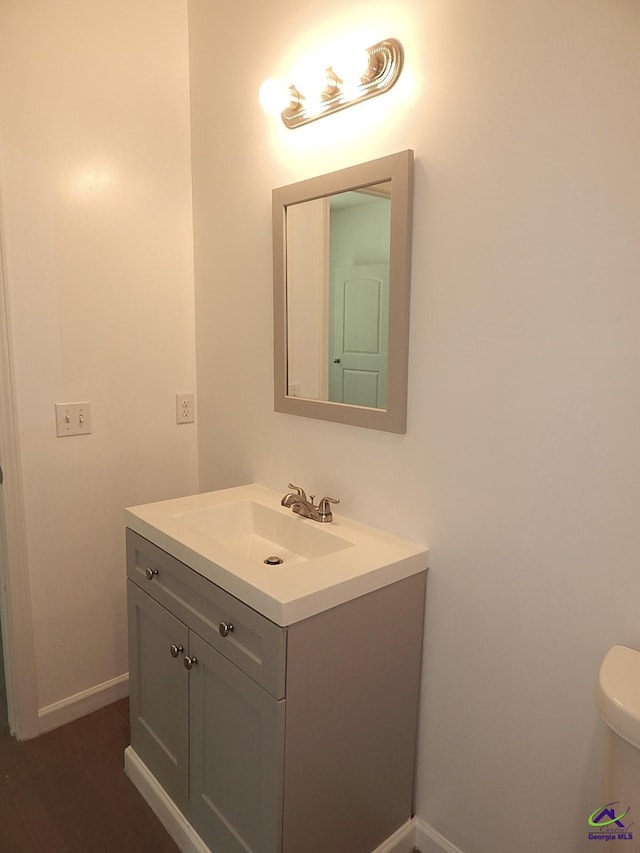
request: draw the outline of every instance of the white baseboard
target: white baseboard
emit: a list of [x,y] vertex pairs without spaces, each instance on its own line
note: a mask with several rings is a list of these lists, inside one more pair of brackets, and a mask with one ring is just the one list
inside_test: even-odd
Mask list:
[[[185,818],[131,746],[125,750],[124,770],[127,775],[159,819],[182,853],[213,853]],[[415,819],[411,819],[371,853],[412,853],[415,845],[416,826]]]
[[416,836],[415,845],[421,853],[464,853],[460,849],[429,825],[417,819],[416,822]]
[[415,818],[412,818],[391,836],[381,845],[374,850],[373,853],[412,853],[415,846],[416,831]]
[[66,724],[127,696],[129,692],[129,681],[128,672],[124,674],[60,701],[40,709],[38,713],[39,733],[41,734]]
[[124,769],[127,775],[163,825],[182,853],[211,853],[210,849],[203,841],[163,789],[130,745],[125,751]]

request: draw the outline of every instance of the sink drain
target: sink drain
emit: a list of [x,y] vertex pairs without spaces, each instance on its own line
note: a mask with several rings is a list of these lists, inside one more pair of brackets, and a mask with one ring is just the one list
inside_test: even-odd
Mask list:
[[268,565],[279,565],[284,563],[283,559],[278,556],[270,556],[264,559],[264,563]]

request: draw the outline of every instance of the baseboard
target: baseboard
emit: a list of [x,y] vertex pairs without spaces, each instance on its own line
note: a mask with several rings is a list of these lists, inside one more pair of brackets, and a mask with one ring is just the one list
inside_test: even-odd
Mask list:
[[463,851],[452,843],[431,826],[417,819],[416,822],[416,836],[415,845],[421,853],[463,853]]
[[382,844],[373,851],[373,853],[412,853],[415,847],[416,829],[415,818],[412,818],[391,836]]
[[[124,768],[127,775],[159,819],[182,853],[213,853],[208,847],[175,805],[131,746],[125,750]],[[371,853],[410,853],[414,850],[416,830],[415,819],[411,819]]]
[[182,853],[211,853],[210,849],[203,841],[166,793],[130,745],[125,751],[124,769],[129,778],[161,822]]
[[41,734],[66,724],[127,696],[129,692],[129,683],[128,672],[124,674],[77,694],[38,710],[39,733]]

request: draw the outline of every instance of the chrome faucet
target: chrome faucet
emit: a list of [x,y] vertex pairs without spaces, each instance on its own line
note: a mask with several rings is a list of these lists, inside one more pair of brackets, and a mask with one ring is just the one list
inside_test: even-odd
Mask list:
[[321,498],[317,506],[314,502],[315,498],[313,495],[308,498],[302,488],[289,483],[288,486],[292,491],[285,494],[281,500],[281,505],[292,509],[293,512],[298,514],[303,517],[322,523],[332,522],[333,518],[330,505],[340,503],[339,499],[328,497]]

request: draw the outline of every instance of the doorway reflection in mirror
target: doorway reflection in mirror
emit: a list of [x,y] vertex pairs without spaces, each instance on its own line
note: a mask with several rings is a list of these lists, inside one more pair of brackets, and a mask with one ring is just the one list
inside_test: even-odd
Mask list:
[[292,205],[287,209],[287,287],[288,395],[380,409],[386,408],[387,385],[390,236],[391,212],[391,181]]

